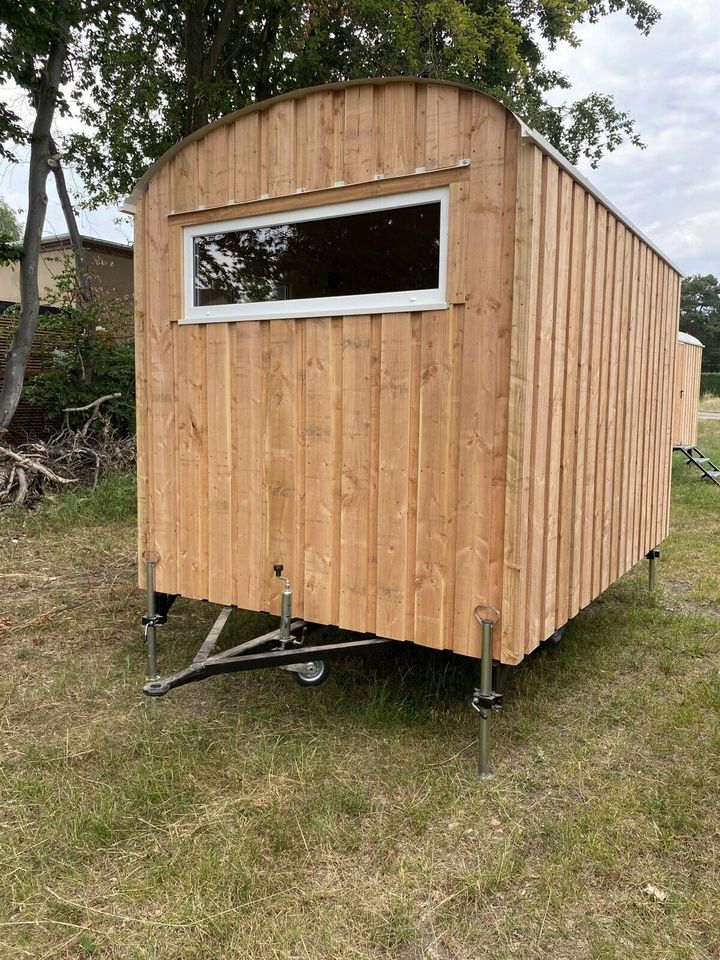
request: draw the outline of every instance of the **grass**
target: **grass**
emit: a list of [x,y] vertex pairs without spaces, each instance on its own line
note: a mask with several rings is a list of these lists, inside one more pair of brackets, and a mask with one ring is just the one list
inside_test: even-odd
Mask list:
[[[134,583],[133,484],[115,476],[93,494],[66,493],[36,512],[0,518],[0,582],[4,587],[0,621],[5,666],[0,683],[2,734],[0,781],[0,958],[289,959],[475,960],[478,956],[598,960],[716,958],[720,953],[720,828],[720,490],[701,482],[676,456],[673,474],[672,534],[662,549],[659,596],[648,597],[643,563],[575,618],[559,647],[542,650],[512,673],[493,732],[494,779],[481,783],[473,779],[476,725],[467,700],[474,678],[463,661],[411,647],[381,659],[342,663],[319,691],[302,690],[281,672],[236,675],[182,688],[163,701],[142,700],[143,650],[137,626],[144,600]],[[160,637],[165,668],[183,664],[214,614],[207,606],[179,601]],[[720,457],[720,422],[701,422],[700,448]],[[232,641],[262,630],[265,617],[233,615]]]
[[709,393],[705,393],[701,395],[700,400],[699,409],[704,412],[720,413],[720,397]]

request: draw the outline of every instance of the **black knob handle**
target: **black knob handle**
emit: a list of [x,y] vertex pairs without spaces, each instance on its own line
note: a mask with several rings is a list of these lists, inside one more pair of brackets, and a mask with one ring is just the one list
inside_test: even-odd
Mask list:
[[279,578],[281,575],[283,571],[283,564],[274,564],[273,568],[274,570],[275,576]]

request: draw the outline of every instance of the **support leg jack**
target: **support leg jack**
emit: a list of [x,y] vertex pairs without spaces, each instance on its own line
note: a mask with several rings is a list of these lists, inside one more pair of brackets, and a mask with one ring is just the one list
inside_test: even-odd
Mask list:
[[652,549],[645,555],[649,563],[649,591],[653,594],[656,590],[656,562],[660,555],[660,551],[657,549]]
[[[480,687],[475,690],[472,700],[472,706],[478,713],[480,718],[479,735],[478,778],[483,779],[491,776],[489,757],[490,729],[492,711],[502,708],[502,695],[492,690],[493,661],[492,656],[494,626],[499,618],[498,612],[492,608],[477,607],[474,612],[476,618],[482,628],[482,645]],[[489,610],[496,614],[494,618],[481,615]]]

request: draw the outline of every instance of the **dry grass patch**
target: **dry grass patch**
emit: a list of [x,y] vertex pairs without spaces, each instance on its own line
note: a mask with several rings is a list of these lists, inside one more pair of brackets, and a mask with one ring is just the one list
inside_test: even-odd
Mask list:
[[[33,517],[17,515],[0,521],[9,549],[0,556],[0,584],[11,583],[0,617],[6,668],[0,681],[3,731],[0,782],[0,957],[172,958],[473,960],[488,953],[500,958],[714,959],[720,952],[716,866],[720,843],[720,618],[719,552],[720,491],[698,480],[678,457],[674,465],[673,532],[662,553],[659,597],[649,598],[642,564],[573,621],[560,647],[541,651],[513,673],[492,735],[496,777],[485,784],[473,779],[476,725],[468,702],[474,674],[462,660],[413,648],[342,664],[319,691],[300,690],[281,672],[236,675],[182,688],[160,702],[141,699],[144,664],[138,621],[144,600],[134,585],[134,539],[128,482],[117,478],[81,504],[63,497]],[[182,665],[214,615],[209,607],[180,601],[160,636],[164,668]],[[264,617],[232,615],[228,644],[263,629]],[[720,455],[720,424],[705,423],[700,446]]]
[[700,396],[700,404],[699,409],[703,412],[709,412],[720,413],[720,397],[713,394],[705,393]]

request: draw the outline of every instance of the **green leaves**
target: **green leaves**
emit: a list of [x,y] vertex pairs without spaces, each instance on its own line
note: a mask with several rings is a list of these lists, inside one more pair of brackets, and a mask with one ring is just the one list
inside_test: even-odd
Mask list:
[[702,371],[720,371],[720,280],[714,275],[694,275],[684,278],[682,286],[680,312],[680,329],[700,339],[704,347]]
[[570,88],[569,78],[545,65],[545,51],[562,41],[577,45],[576,27],[622,10],[642,33],[647,33],[661,14],[648,0],[373,0],[328,0],[302,5],[281,0],[249,5],[235,0],[162,0],[150,6],[139,0],[116,0],[85,19],[72,35],[73,111],[91,130],[70,137],[63,150],[85,178],[90,206],[116,202],[129,193],[144,169],[174,143],[204,123],[260,99],[300,87],[345,79],[395,75],[421,76],[468,83],[499,98],[573,160],[586,156],[593,163],[625,141],[641,146],[631,118],[615,106],[612,98],[599,92],[559,108],[548,101],[551,92]]

